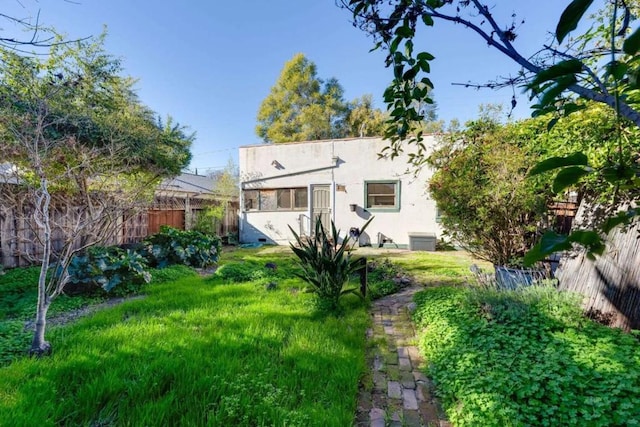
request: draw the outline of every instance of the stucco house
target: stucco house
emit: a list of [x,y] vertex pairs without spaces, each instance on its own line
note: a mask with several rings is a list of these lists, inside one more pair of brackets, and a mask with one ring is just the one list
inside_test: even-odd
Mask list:
[[[436,203],[428,196],[426,184],[433,171],[426,167],[416,175],[408,169],[406,152],[392,160],[388,157],[379,158],[379,154],[388,143],[380,138],[352,138],[335,140],[244,146],[239,148],[239,160],[241,195],[240,206],[240,241],[244,243],[259,243],[286,244],[294,239],[288,225],[300,234],[310,235],[318,219],[328,227],[331,219],[343,233],[351,233],[358,237],[359,244],[377,247],[422,248],[423,236],[429,239],[428,249],[432,249],[433,237],[441,237]],[[363,234],[359,235],[359,230],[372,215],[376,217]],[[425,136],[425,145],[433,147],[436,141],[434,136]]]

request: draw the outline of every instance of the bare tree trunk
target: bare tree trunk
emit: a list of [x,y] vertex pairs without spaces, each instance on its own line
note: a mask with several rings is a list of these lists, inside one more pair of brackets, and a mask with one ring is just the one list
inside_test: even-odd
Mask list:
[[41,174],[39,194],[37,198],[34,214],[35,221],[43,230],[43,257],[38,282],[38,298],[36,316],[36,327],[29,355],[41,356],[51,353],[51,345],[45,340],[46,320],[46,316],[51,300],[47,294],[47,272],[50,266],[51,250],[51,220],[49,214],[49,209],[51,201],[46,178]]
[[29,355],[39,357],[45,355],[49,355],[51,352],[51,346],[49,342],[45,340],[46,320],[47,313],[50,305],[50,299],[45,296],[43,301],[40,301],[40,292],[37,308],[35,329]]

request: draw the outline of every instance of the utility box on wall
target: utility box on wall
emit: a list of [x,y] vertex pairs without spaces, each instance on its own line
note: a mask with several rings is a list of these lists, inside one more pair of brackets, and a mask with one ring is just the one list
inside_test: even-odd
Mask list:
[[409,249],[412,251],[436,251],[436,233],[420,232],[412,232],[408,233],[409,239]]

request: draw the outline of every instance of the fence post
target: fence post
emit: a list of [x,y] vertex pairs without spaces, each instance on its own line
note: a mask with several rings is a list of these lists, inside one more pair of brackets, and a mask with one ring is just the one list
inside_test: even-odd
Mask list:
[[363,297],[366,297],[367,287],[367,259],[368,258],[364,257],[359,260],[362,265],[362,267],[360,270],[360,290]]

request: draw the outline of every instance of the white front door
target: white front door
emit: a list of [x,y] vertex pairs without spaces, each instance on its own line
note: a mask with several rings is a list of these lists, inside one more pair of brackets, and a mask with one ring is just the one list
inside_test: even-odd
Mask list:
[[324,185],[312,185],[311,188],[312,193],[311,202],[311,235],[315,232],[316,221],[319,219],[327,232],[330,233],[331,227],[330,217],[331,209],[330,185],[322,184]]

